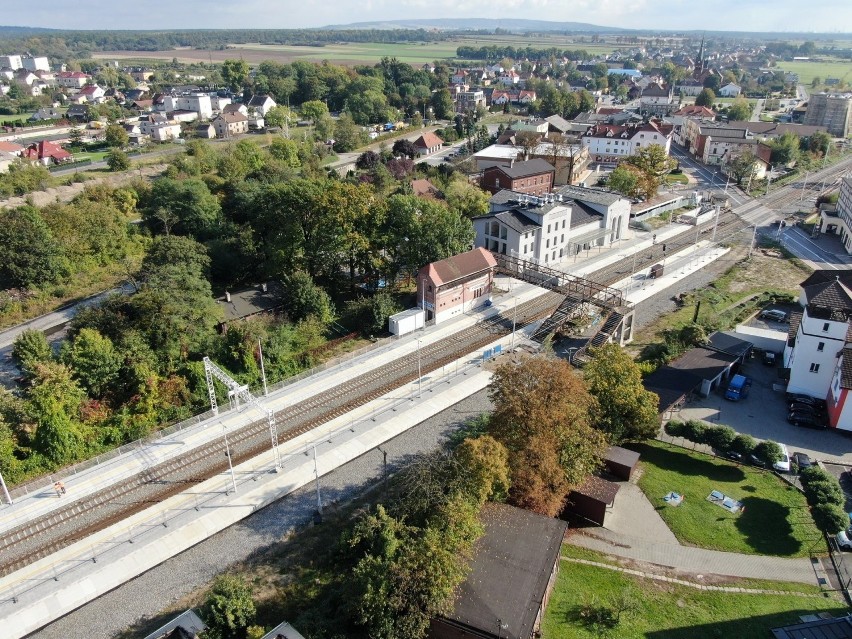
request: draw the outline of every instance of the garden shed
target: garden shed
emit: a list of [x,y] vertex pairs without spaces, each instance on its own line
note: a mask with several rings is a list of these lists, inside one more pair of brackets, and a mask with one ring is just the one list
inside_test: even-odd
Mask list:
[[612,475],[618,478],[626,481],[630,480],[640,457],[640,453],[617,446],[610,446],[607,451],[604,457],[604,464],[607,471]]
[[569,493],[568,504],[563,512],[573,514],[602,526],[608,509],[612,507],[619,488],[618,484],[596,476],[589,476],[583,485]]

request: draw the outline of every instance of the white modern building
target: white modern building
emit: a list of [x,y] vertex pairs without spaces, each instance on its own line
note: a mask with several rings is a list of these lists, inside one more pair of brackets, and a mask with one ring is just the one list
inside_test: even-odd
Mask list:
[[821,219],[820,232],[829,233],[839,235],[847,253],[852,254],[852,177],[843,177],[841,183],[838,200],[835,207],[825,206],[820,209]]
[[476,234],[475,245],[496,253],[511,255],[544,264],[558,263],[593,247],[606,247],[623,238],[626,234],[630,215],[630,202],[616,194],[582,187],[566,186],[549,195],[538,197],[507,190],[500,191],[491,198],[491,213],[472,219]]
[[212,118],[213,114],[213,110],[211,98],[208,94],[198,93],[175,96],[166,96],[163,102],[166,112],[181,111],[192,111],[198,113],[198,118],[203,120]]
[[787,345],[784,352],[784,367],[789,369],[788,392],[800,393],[819,398],[826,398],[838,364],[838,359],[849,340],[852,311],[852,273],[838,271],[818,270],[802,282],[799,303],[802,307],[802,311],[791,314]]
[[50,71],[50,64],[48,58],[43,56],[33,57],[26,56],[21,58],[22,67],[32,72],[39,71]]
[[0,67],[6,67],[15,70],[23,68],[22,57],[19,55],[4,55],[0,57]]

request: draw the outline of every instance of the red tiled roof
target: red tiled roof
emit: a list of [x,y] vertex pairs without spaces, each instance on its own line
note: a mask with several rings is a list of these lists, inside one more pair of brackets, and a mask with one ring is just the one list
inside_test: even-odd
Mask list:
[[27,149],[25,154],[27,158],[34,159],[52,158],[58,160],[64,160],[72,157],[71,153],[62,148],[58,145],[49,141],[41,141],[31,145]]
[[675,112],[674,115],[686,116],[711,117],[715,117],[716,113],[712,110],[704,106],[688,105]]
[[495,268],[497,264],[495,258],[484,248],[480,247],[428,265],[422,269],[436,287],[486,270]]
[[432,132],[424,132],[414,143],[415,146],[421,148],[432,148],[437,146],[440,147],[444,142]]
[[82,72],[72,71],[68,71],[64,72],[60,72],[57,76],[59,78],[91,78],[88,74]]
[[4,141],[0,141],[0,151],[15,154],[22,152],[25,148],[24,146],[17,144],[13,142]]

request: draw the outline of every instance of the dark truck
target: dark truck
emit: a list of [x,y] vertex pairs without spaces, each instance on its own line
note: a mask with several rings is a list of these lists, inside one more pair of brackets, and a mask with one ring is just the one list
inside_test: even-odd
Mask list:
[[725,398],[732,401],[738,401],[747,397],[751,384],[750,378],[742,375],[735,375],[731,380],[725,394]]

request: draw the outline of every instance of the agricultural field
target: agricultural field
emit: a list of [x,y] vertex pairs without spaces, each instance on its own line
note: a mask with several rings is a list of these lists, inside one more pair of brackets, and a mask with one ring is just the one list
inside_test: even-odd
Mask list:
[[301,60],[317,62],[327,60],[334,63],[350,65],[376,63],[384,56],[395,57],[401,61],[416,65],[443,59],[454,59],[458,46],[501,46],[582,49],[597,54],[609,53],[622,46],[617,44],[582,42],[580,38],[561,35],[538,35],[532,40],[526,36],[460,37],[438,42],[402,43],[345,43],[320,46],[266,45],[253,43],[230,45],[224,50],[215,50],[184,48],[155,51],[105,51],[92,54],[94,58],[124,61],[130,63],[157,60],[170,61],[176,58],[180,63],[220,63],[226,59],[241,57],[252,65],[268,60],[286,63]]
[[828,61],[786,61],[778,63],[778,68],[789,72],[798,73],[801,84],[809,88],[814,78],[819,78],[823,84],[826,78],[838,78],[842,83],[847,85],[852,84],[852,62],[836,60]]

